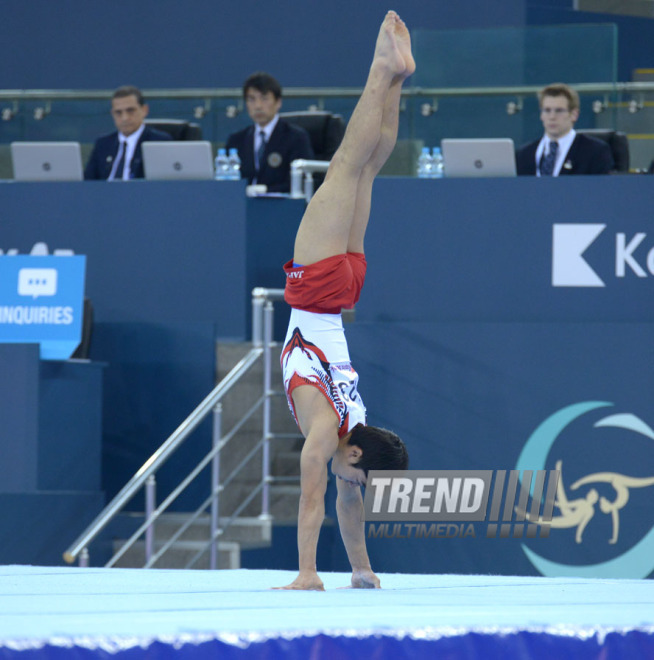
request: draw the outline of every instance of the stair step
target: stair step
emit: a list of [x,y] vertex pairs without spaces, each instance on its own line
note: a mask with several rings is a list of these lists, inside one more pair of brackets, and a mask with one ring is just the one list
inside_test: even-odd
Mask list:
[[280,451],[275,454],[272,469],[273,475],[278,476],[285,476],[294,475],[299,477],[300,471],[300,460],[301,452],[297,451]]
[[[198,541],[177,542],[155,563],[154,568],[165,569],[210,569],[210,552],[208,548],[191,567],[187,565],[194,560],[198,552],[204,550],[206,544]],[[240,544],[233,542],[218,542],[218,569],[240,569]],[[119,568],[141,568],[146,564],[145,553],[145,544],[142,540],[135,543],[115,565]],[[114,553],[122,547],[121,541],[114,541]],[[163,546],[163,541],[154,545],[155,553]]]
[[270,508],[272,517],[277,524],[280,521],[297,521],[301,489],[299,483],[295,485],[290,484],[286,485],[282,485],[272,484],[270,490]]
[[[271,520],[257,517],[239,517],[234,520],[221,536],[221,542],[236,542],[244,548],[251,548],[262,547],[269,544],[271,539]],[[179,513],[161,514],[155,523],[155,542],[164,542],[173,536],[189,518],[191,514]],[[191,523],[178,540],[178,542],[207,542],[210,537],[211,524],[209,515],[204,514]],[[139,513],[127,514],[134,519],[134,529],[144,521],[144,514]],[[228,519],[220,517],[219,526],[227,525]]]

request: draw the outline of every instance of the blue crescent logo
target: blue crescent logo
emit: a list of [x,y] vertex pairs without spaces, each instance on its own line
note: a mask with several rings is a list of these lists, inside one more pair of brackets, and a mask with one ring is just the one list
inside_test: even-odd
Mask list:
[[[563,564],[550,561],[531,550],[524,544],[521,546],[527,557],[537,570],[546,577],[588,577],[644,579],[654,570],[654,526],[641,541],[625,553],[609,561],[585,566]],[[547,458],[551,449],[561,432],[572,422],[590,411],[615,405],[613,403],[600,401],[589,401],[568,406],[551,415],[533,432],[523,448],[516,465],[517,470],[544,470]],[[617,414],[605,418],[596,423],[595,426],[611,426],[633,431],[654,440],[654,431],[641,420],[632,414]]]

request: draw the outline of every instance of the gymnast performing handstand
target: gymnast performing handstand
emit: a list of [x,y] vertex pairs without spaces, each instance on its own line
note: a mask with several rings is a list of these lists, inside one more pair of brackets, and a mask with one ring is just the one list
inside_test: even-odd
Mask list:
[[285,265],[286,279],[285,300],[293,307],[281,359],[285,388],[291,409],[305,440],[301,455],[301,493],[298,523],[299,574],[285,589],[324,590],[324,586],[317,572],[316,555],[319,534],[324,517],[328,461],[337,480],[337,514],[341,534],[352,569],[352,588],[380,588],[380,581],[372,570],[366,549],[361,486],[365,484],[369,470],[402,470],[408,467],[408,454],[404,443],[393,432],[366,425],[366,411],[357,389],[358,377],[351,365],[341,317],[341,309],[353,307],[359,297],[367,269],[363,243],[370,213],[373,181],[394,148],[397,137],[402,83],[415,69],[408,29],[396,13],[390,10],[381,25],[367,82],[350,120],[343,141],[332,159],[324,182],[309,203],[298,230],[292,260]]

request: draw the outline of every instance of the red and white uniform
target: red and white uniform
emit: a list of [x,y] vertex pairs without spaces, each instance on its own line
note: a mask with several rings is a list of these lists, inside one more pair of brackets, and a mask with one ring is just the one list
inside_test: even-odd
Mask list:
[[345,254],[329,258],[308,266],[293,267],[292,261],[284,266],[287,276],[285,299],[293,307],[281,357],[284,385],[291,411],[297,421],[291,394],[296,386],[309,385],[319,389],[332,406],[339,419],[339,437],[346,435],[359,423],[365,424],[366,416],[365,407],[357,390],[358,376],[351,365],[340,312],[342,307],[352,307],[358,299],[365,278],[366,262],[362,254]]

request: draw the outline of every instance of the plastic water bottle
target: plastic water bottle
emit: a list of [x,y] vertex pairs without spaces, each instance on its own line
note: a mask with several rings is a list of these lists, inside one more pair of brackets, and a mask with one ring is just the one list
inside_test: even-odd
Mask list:
[[432,165],[431,178],[443,178],[444,174],[444,162],[442,154],[440,147],[434,147],[432,151]]
[[240,170],[241,166],[241,161],[236,148],[230,148],[228,156],[228,180],[240,180],[241,176]]
[[429,147],[423,147],[420,155],[418,159],[417,168],[417,174],[419,178],[430,178],[432,170],[432,158]]
[[215,180],[229,180],[229,167],[227,154],[225,148],[219,148],[215,160]]

